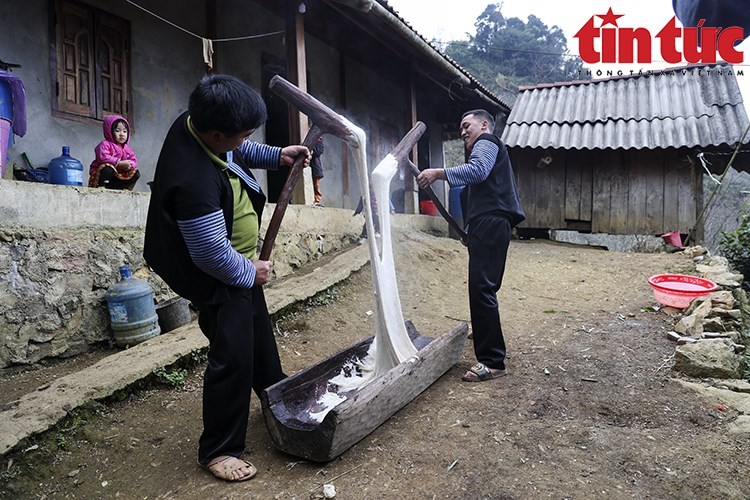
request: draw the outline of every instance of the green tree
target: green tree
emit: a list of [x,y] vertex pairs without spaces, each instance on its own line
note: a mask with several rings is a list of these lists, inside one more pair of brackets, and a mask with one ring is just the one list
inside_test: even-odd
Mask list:
[[740,225],[735,231],[722,231],[722,238],[718,244],[722,252],[734,269],[739,273],[743,275],[746,286],[750,287],[750,213],[743,213],[740,218]]
[[548,27],[537,16],[529,15],[527,23],[518,18],[507,18],[501,13],[502,4],[489,4],[477,19],[474,25],[476,29],[475,35],[469,35],[469,41],[449,41],[445,50],[447,54],[468,70],[480,81],[493,91],[515,91],[518,86],[581,79],[579,72],[582,62],[580,58],[569,53],[567,46],[567,40],[561,29],[557,26]]

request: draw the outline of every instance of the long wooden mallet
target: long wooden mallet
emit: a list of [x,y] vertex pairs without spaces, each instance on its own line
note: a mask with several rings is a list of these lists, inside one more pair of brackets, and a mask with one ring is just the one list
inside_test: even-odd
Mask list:
[[[426,189],[422,189],[434,203],[438,211],[449,224],[459,235],[464,242],[468,241],[468,235],[453,217],[448,212],[438,198],[431,185]],[[399,165],[409,170],[413,174],[415,178],[421,173],[417,166],[404,155],[399,160]]]
[[397,161],[400,167],[405,161],[408,161],[408,154],[414,147],[425,131],[426,127],[424,123],[418,120],[409,132],[408,132],[390,153]]
[[[304,146],[311,150],[319,138],[325,134],[330,134],[345,140],[351,137],[354,133],[339,114],[335,112],[308,94],[276,74],[270,81],[269,88],[290,104],[296,107],[301,112],[310,118],[312,125],[303,142]],[[305,158],[302,154],[295,160],[277,201],[276,206],[265,235],[259,256],[259,260],[269,260],[284,214],[291,199],[293,190],[303,171]]]

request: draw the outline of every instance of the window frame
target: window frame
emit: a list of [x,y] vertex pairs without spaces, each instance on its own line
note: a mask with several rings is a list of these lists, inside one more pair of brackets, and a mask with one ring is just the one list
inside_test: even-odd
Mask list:
[[[53,116],[86,123],[101,123],[106,116],[115,114],[124,116],[133,127],[132,85],[130,56],[131,32],[129,21],[90,5],[68,0],[50,0],[50,61],[51,87],[51,107]],[[70,11],[82,19],[80,34],[86,39],[80,44],[65,39],[63,19]],[[79,79],[82,68],[89,71],[86,84],[88,104],[81,102]],[[75,82],[76,101],[66,100],[63,94],[69,90],[70,80],[66,86],[65,77]],[[105,92],[109,95],[109,103],[103,103]],[[112,45],[119,45],[120,51],[114,50]],[[110,63],[108,71],[102,61]],[[116,102],[114,93],[121,96]],[[84,58],[86,66],[80,65]]]

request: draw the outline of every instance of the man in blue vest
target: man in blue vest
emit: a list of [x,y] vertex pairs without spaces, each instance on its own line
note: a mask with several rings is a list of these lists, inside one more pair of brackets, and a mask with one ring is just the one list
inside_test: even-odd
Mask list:
[[494,134],[494,118],[486,110],[478,109],[463,113],[459,130],[468,158],[466,163],[448,168],[432,168],[422,171],[417,178],[418,185],[424,190],[437,180],[446,180],[451,187],[464,186],[467,196],[463,213],[468,235],[466,243],[469,255],[468,283],[470,310],[475,353],[478,363],[470,368],[462,378],[466,382],[477,382],[495,379],[507,373],[505,364],[506,350],[499,314],[497,296],[503,277],[512,228],[524,220],[525,216],[520,204],[511,163],[504,144]]

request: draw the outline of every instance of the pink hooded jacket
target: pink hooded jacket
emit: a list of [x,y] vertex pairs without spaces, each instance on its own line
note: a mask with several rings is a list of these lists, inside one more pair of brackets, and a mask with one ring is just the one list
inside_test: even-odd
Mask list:
[[[110,115],[104,118],[102,129],[105,139],[98,144],[95,148],[95,155],[96,157],[90,166],[90,176],[94,176],[100,166],[105,163],[115,165],[122,160],[129,160],[133,163],[129,173],[134,172],[137,168],[137,159],[135,153],[128,145],[130,138],[130,125],[124,117],[117,115]],[[114,139],[112,133],[112,126],[114,122],[122,119],[127,124],[128,130],[128,139],[125,144],[121,145],[117,144]]]

